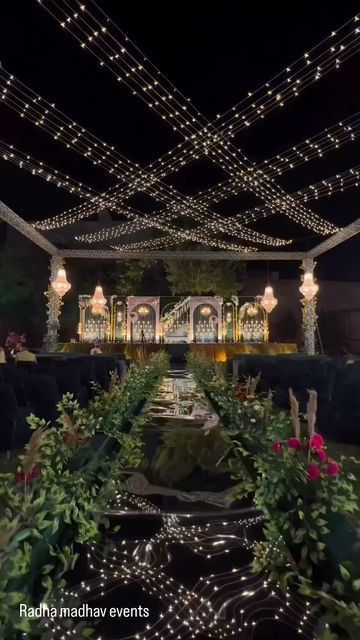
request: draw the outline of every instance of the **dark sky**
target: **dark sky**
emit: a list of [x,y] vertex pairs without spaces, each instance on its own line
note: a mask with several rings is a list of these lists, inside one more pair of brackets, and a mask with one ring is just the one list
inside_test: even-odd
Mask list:
[[[200,1],[123,3],[116,0],[98,0],[102,7],[161,70],[211,120],[269,79],[359,11],[359,3],[318,1],[290,3],[238,2],[207,3]],[[0,28],[0,59],[7,69],[29,86],[99,137],[111,144],[132,160],[145,165],[181,141],[181,137],[167,128],[160,118],[98,66],[95,60],[33,0],[13,0],[3,4]],[[343,65],[341,71],[333,72],[305,91],[298,98],[238,135],[235,142],[252,161],[262,161],[360,110],[359,53]],[[110,176],[100,168],[95,168],[80,155],[59,145],[47,135],[0,103],[0,139],[97,189],[105,189],[113,184]],[[0,165],[0,199],[28,220],[47,217],[80,203],[78,198],[1,160]],[[281,177],[280,184],[290,192],[360,164],[360,140]],[[314,211],[340,225],[345,225],[359,216],[360,190],[352,189],[310,203]],[[217,182],[222,174],[206,159],[185,169],[170,181],[181,191],[192,194]],[[275,216],[257,227],[270,234],[296,238],[295,249],[314,245],[312,233],[287,221],[284,217]],[[230,215],[259,202],[241,195],[216,207],[219,212]],[[354,261],[352,273],[360,274],[356,258],[358,247],[353,241],[347,250],[336,254]],[[335,258],[325,258],[333,269]]]

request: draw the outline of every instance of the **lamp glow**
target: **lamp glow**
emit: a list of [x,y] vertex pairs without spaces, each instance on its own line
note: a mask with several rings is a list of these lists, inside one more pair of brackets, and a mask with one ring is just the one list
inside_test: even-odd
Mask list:
[[101,285],[97,285],[93,296],[90,301],[91,305],[91,310],[93,315],[101,315],[103,312],[106,302]]
[[303,282],[299,289],[301,293],[308,302],[312,300],[317,293],[319,289],[319,287],[314,281],[312,272],[305,272]]
[[273,288],[269,285],[267,286],[266,286],[264,294],[261,300],[261,305],[265,310],[269,315],[276,306],[278,302],[278,301],[275,297],[273,292]]
[[62,267],[58,269],[57,278],[50,284],[59,297],[61,298],[68,292],[72,285],[67,281],[66,273],[65,269]]

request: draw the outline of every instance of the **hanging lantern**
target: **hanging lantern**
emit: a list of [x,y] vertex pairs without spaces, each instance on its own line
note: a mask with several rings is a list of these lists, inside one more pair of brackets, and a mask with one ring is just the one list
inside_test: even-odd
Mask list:
[[137,310],[138,315],[139,315],[142,317],[144,317],[148,315],[149,313],[149,307],[144,305],[141,305]]
[[247,308],[246,312],[248,316],[253,317],[257,315],[258,311],[255,305],[254,304],[250,304]]
[[91,311],[93,315],[102,315],[106,302],[101,285],[97,285],[93,296],[90,301],[91,307]]
[[203,306],[200,310],[200,314],[204,317],[206,318],[210,316],[212,311],[210,307],[208,306]]
[[67,280],[65,269],[62,266],[58,271],[56,279],[50,284],[54,290],[58,295],[61,298],[68,292],[71,287],[71,285]]
[[299,290],[304,297],[308,302],[312,300],[317,293],[319,289],[319,287],[314,281],[312,272],[305,272],[302,285],[299,288]]
[[269,315],[276,306],[278,302],[278,301],[275,297],[273,292],[273,288],[269,285],[267,286],[266,286],[264,294],[261,300],[261,305],[265,310]]

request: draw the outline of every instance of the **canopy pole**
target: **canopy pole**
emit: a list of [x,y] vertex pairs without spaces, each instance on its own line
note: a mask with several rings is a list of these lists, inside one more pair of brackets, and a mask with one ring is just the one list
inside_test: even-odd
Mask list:
[[[310,301],[303,297],[301,301],[302,307],[302,329],[304,350],[307,355],[315,355],[315,338],[317,315],[316,316],[317,296],[315,295]],[[303,260],[300,269],[305,273],[309,273],[314,274],[315,264],[313,258],[307,258]]]
[[56,279],[59,268],[63,267],[64,260],[61,256],[53,255],[50,260],[50,273],[48,289],[45,294],[47,298],[47,331],[44,343],[45,349],[46,352],[51,353],[56,352],[58,349],[60,322],[59,320],[61,313],[62,300],[52,286],[52,282]]

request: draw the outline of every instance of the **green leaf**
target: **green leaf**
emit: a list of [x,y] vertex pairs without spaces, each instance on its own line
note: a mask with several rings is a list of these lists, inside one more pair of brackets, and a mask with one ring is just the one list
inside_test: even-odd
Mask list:
[[353,581],[352,585],[355,591],[360,591],[360,579],[357,579]]
[[340,573],[344,580],[348,581],[350,578],[351,577],[349,572],[347,570],[343,565],[339,564]]
[[305,529],[301,528],[297,530],[293,539],[293,541],[296,545],[297,544],[303,541],[305,534]]
[[45,564],[42,569],[42,573],[45,574],[49,573],[54,567],[54,565],[50,564]]

